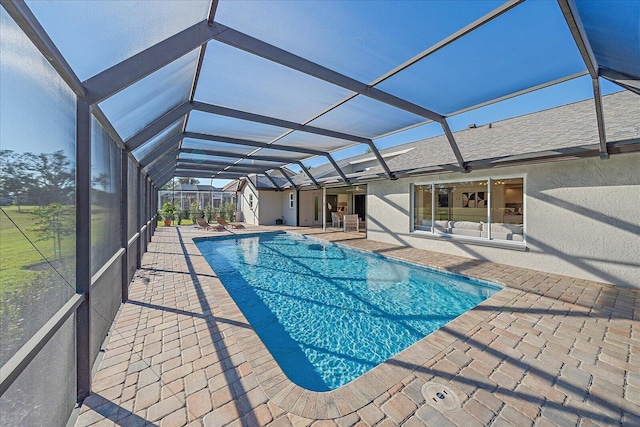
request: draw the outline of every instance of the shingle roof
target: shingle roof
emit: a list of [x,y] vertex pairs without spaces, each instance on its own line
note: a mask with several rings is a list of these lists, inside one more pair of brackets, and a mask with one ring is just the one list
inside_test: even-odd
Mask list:
[[[309,172],[316,178],[320,178],[330,176],[337,176],[337,173],[334,168],[329,162],[312,168]],[[363,154],[346,158],[337,162],[339,167],[343,168],[351,164],[372,158],[374,154],[368,153],[363,153]],[[413,148],[418,142],[412,142],[379,150],[380,154],[384,157],[388,155]],[[298,185],[310,182],[308,176],[303,172],[298,174],[291,179]]]
[[235,192],[239,190],[240,188],[240,180],[233,180],[222,188],[223,191],[226,192]]
[[[263,175],[252,174],[245,178],[251,181],[251,182],[257,189],[262,190],[278,190],[271,181]],[[277,176],[270,176],[282,190],[282,188],[290,187],[290,183],[286,178]]]
[[175,187],[175,191],[183,191],[185,192],[190,191],[194,192],[198,191],[203,192],[220,191],[224,191],[223,189],[217,188],[210,185],[200,184],[177,184]]
[[[588,145],[598,145],[599,141],[594,101],[590,99],[473,128],[455,132],[454,136],[465,161],[473,161]],[[630,92],[625,91],[603,97],[603,106],[605,117],[607,141],[611,142],[640,137],[640,97]],[[437,165],[456,165],[456,160],[444,135],[420,141],[410,154],[399,156],[389,161],[388,165],[392,171],[396,172]],[[375,172],[382,173],[382,167],[376,167]]]

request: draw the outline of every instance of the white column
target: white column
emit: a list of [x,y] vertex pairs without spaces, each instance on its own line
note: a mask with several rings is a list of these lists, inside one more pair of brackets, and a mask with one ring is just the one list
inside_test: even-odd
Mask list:
[[322,217],[322,225],[323,231],[326,231],[326,187],[323,187],[322,190]]

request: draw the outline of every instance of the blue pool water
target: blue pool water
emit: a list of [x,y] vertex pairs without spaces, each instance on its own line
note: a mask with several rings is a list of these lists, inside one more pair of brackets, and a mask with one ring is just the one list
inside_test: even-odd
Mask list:
[[456,275],[448,274],[303,236],[286,233],[269,233],[208,239],[196,239],[197,246],[289,379],[302,387],[315,391],[331,390],[346,384],[439,328],[500,290],[500,286]]

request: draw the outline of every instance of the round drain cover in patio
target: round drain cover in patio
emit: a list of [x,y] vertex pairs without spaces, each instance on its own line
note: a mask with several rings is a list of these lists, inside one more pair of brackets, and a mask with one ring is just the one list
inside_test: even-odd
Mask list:
[[461,404],[459,399],[449,387],[433,382],[428,382],[422,386],[421,391],[427,403],[442,412],[454,413],[461,410]]

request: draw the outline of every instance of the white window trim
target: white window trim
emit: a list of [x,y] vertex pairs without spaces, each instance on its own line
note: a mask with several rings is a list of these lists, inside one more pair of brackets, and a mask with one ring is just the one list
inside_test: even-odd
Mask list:
[[[507,249],[526,250],[527,246],[527,241],[526,216],[528,211],[526,205],[527,183],[527,173],[523,174],[514,174],[485,177],[473,177],[445,180],[420,181],[411,183],[409,188],[410,194],[410,228],[409,233],[417,237],[422,237],[437,240],[448,240],[484,246],[498,247]],[[435,199],[435,185],[442,184],[450,184],[464,182],[468,182],[487,181],[488,194],[487,205],[487,219],[489,224],[491,224],[491,181],[511,179],[519,179],[520,177],[523,181],[523,242],[503,240],[491,240],[491,226],[488,230],[488,237],[459,236],[453,234],[437,232],[433,224],[436,206]],[[432,224],[431,231],[415,229],[414,216],[415,201],[414,190],[416,185],[431,185],[432,203]]]
[[292,209],[294,208],[294,194],[295,193],[291,192],[289,194],[289,208]]

